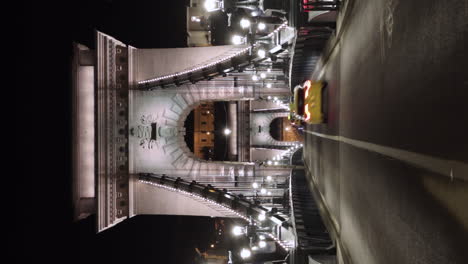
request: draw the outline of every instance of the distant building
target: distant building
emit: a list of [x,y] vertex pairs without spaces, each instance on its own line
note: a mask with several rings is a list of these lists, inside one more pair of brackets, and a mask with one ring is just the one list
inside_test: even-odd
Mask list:
[[227,264],[228,262],[227,250],[225,249],[217,248],[209,249],[204,252],[200,252],[197,247],[195,250],[196,250],[199,255],[198,263],[202,264]]
[[210,27],[208,19],[209,14],[208,13],[203,6],[202,0],[190,0],[190,4],[187,8],[187,46],[192,47],[211,46],[211,34]]
[[194,154],[198,157],[207,160],[212,160],[214,153],[215,134],[214,129],[214,102],[207,102],[202,104],[194,110]]

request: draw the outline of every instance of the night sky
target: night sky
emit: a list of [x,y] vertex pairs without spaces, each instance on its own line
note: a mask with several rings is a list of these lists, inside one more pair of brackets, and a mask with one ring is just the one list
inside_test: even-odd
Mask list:
[[93,1],[61,1],[56,3],[40,1],[22,4],[13,9],[16,25],[15,34],[7,36],[16,51],[14,60],[16,68],[15,83],[16,100],[14,111],[17,128],[25,128],[15,130],[17,170],[12,178],[16,187],[13,193],[15,226],[12,242],[17,263],[64,263],[128,263],[134,260],[140,263],[190,263],[193,246],[202,244],[204,238],[212,228],[213,219],[196,217],[154,216],[136,216],[96,236],[94,232],[94,219],[90,218],[78,223],[71,223],[71,61],[73,40],[94,49],[94,28],[99,30],[137,48],[186,47],[184,0],[157,1],[124,1],[98,0]]

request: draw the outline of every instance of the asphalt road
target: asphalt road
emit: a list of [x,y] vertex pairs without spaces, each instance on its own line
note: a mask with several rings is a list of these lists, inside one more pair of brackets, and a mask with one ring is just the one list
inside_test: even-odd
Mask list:
[[309,169],[309,181],[318,188],[338,232],[340,240],[352,263],[468,263],[468,78],[468,1],[408,0],[364,0],[355,2],[351,9],[339,43],[324,66],[316,70],[314,75],[328,81],[328,124],[308,125],[304,155],[305,162]]

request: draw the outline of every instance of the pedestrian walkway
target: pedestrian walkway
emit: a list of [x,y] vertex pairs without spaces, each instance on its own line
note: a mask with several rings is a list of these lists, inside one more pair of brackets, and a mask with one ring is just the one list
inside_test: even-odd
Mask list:
[[336,263],[336,253],[334,244],[324,224],[320,215],[319,210],[308,187],[308,185],[304,170],[293,170],[291,181],[291,187],[292,219],[296,234],[296,249],[294,263]]

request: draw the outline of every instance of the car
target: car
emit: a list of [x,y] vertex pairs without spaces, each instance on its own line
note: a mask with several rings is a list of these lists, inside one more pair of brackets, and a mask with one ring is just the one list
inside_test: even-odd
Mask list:
[[290,104],[291,113],[290,114],[290,118],[292,123],[302,122],[310,124],[318,124],[326,122],[326,117],[324,111],[324,107],[323,92],[327,85],[327,83],[323,81],[316,81],[306,80],[303,84],[295,87],[294,92],[294,96],[293,100]]
[[303,107],[301,107],[303,104],[303,90],[302,86],[299,85],[294,88],[294,94],[292,98],[291,97],[290,108],[290,113],[288,117],[292,125],[295,127],[301,126],[303,121],[303,116],[302,118],[303,111]]

